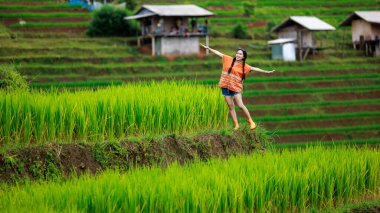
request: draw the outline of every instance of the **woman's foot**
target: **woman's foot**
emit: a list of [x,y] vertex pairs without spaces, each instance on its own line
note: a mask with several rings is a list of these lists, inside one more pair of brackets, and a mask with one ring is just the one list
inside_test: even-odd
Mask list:
[[250,130],[254,130],[256,127],[255,121],[254,123],[251,119],[249,120],[248,121],[248,122],[250,126]]
[[235,130],[239,129],[239,125],[237,121],[234,121],[234,127],[235,125],[234,130]]

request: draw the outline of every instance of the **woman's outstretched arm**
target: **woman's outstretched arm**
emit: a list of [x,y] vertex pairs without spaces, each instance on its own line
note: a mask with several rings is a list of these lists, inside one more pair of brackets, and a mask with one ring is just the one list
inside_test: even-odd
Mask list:
[[276,70],[269,71],[263,70],[259,68],[255,67],[251,67],[251,71],[254,71],[266,73],[272,73]]
[[221,57],[223,57],[224,54],[220,52],[209,47],[202,44],[199,44],[206,49],[210,50],[212,52]]

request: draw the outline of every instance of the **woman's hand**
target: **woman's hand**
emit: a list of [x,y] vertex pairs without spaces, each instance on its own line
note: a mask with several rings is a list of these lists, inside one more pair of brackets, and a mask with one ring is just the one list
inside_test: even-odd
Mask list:
[[208,50],[221,57],[223,57],[223,53],[220,52],[211,48],[200,43],[201,46]]
[[251,67],[251,71],[255,71],[265,73],[271,73],[275,72],[275,70],[269,71],[264,70],[256,67]]
[[200,43],[200,45],[206,49],[209,49],[209,47],[204,45]]

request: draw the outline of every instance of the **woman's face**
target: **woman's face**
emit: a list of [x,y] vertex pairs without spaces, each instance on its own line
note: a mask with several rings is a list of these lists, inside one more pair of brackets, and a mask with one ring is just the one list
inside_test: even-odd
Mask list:
[[243,60],[244,58],[243,51],[242,50],[238,50],[236,53],[236,57],[235,55],[237,61]]

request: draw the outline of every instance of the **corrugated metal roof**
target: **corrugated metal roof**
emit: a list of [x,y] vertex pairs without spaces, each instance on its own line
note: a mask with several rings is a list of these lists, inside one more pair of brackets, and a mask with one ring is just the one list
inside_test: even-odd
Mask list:
[[125,17],[124,19],[128,20],[137,19],[148,17],[156,15],[157,14],[155,14],[151,12],[149,13],[144,13],[136,15]]
[[380,24],[380,11],[356,11],[352,13],[351,13],[347,19],[342,22],[339,26],[351,26],[352,21],[356,19],[362,19],[370,23],[373,23]]
[[126,17],[124,18],[128,20],[131,19],[138,19],[155,15],[160,16],[193,17],[206,17],[215,15],[211,12],[195,5],[143,5],[140,9],[135,15]]
[[293,42],[297,39],[291,38],[281,38],[279,39],[268,41],[268,44],[279,44],[284,43]]
[[198,6],[194,5],[142,5],[142,8],[145,8],[160,16],[202,16],[202,17],[215,15],[213,13]]
[[278,31],[283,28],[287,27],[294,24],[298,24],[307,29],[313,31],[318,31],[335,30],[335,27],[334,27],[327,23],[314,16],[291,16],[282,23],[274,28],[273,28],[272,32]]

